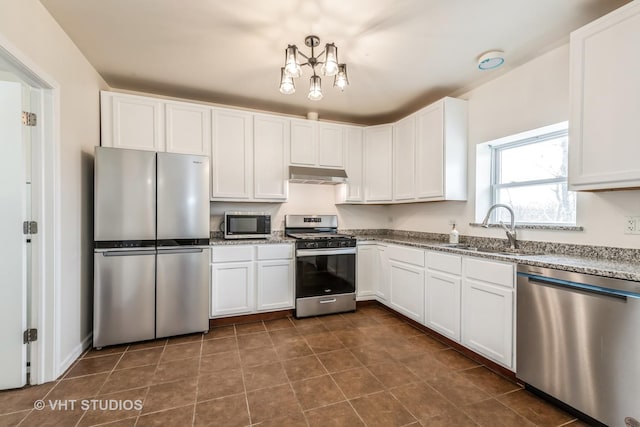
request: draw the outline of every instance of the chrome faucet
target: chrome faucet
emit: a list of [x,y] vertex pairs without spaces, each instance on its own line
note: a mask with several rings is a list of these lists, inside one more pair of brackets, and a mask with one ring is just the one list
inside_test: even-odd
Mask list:
[[515,251],[516,247],[516,240],[515,219],[515,215],[513,209],[509,206],[505,204],[493,204],[489,209],[487,213],[482,222],[482,227],[488,228],[489,226],[488,222],[491,214],[494,209],[501,207],[505,208],[509,211],[511,219],[510,227],[508,227],[500,220],[500,224],[504,229],[506,233],[510,249]]

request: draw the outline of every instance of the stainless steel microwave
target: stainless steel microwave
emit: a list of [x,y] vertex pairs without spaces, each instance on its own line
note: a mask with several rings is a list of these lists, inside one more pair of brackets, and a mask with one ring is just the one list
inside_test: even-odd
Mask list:
[[260,212],[225,212],[224,217],[224,239],[251,239],[268,238],[271,234],[271,215]]

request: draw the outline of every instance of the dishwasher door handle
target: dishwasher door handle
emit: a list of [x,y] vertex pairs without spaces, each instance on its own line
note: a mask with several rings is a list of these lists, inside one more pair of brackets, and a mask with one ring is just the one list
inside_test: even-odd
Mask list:
[[603,289],[587,285],[563,281],[539,277],[537,276],[531,276],[525,275],[529,281],[557,287],[564,288],[568,290],[577,291],[623,300],[627,301],[627,296],[617,291]]

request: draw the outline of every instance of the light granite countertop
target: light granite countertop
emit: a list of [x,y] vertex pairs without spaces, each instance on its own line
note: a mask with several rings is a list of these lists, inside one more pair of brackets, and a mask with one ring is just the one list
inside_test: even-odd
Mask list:
[[[585,245],[566,245],[538,242],[520,242],[525,251],[533,254],[521,255],[514,255],[482,252],[445,246],[442,235],[427,233],[384,233],[378,234],[369,232],[361,234],[358,230],[345,230],[345,232],[352,234],[361,242],[370,241],[405,245],[438,251],[527,265],[601,276],[640,282],[640,257],[637,250],[629,249],[596,247]],[[281,232],[274,232],[272,236],[267,239],[248,239],[226,240],[222,237],[214,236],[210,239],[210,246],[233,245],[247,245],[295,243],[295,239],[287,237]],[[489,246],[495,248],[504,247],[504,243],[498,239],[489,239],[477,241],[468,241],[462,236],[461,243],[468,243],[472,246]]]
[[[574,272],[634,281],[640,281],[640,258],[637,262],[629,261],[618,261],[595,256],[585,256],[565,255],[557,253],[544,253],[528,255],[512,255],[480,252],[471,250],[447,247],[441,240],[426,238],[391,235],[387,234],[375,235],[357,235],[358,241],[370,241],[399,244],[433,250],[515,263]],[[585,246],[585,253],[589,253],[588,246]]]

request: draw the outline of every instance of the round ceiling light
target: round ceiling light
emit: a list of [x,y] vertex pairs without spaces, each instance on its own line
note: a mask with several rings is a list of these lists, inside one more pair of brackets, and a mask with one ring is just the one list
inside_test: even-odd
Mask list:
[[504,52],[497,50],[493,51],[490,51],[483,54],[478,58],[478,68],[481,70],[489,70],[497,68],[504,63]]

